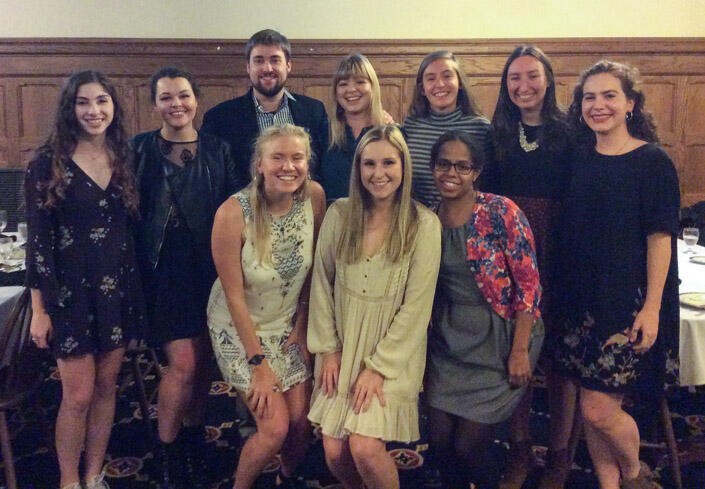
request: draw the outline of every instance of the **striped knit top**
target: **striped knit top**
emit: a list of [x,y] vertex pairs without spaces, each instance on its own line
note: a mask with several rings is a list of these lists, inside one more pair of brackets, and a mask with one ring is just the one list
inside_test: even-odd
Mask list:
[[430,208],[441,199],[435,187],[432,172],[429,166],[430,155],[432,146],[441,135],[450,130],[463,130],[478,138],[484,148],[488,164],[492,161],[493,150],[490,124],[485,118],[478,116],[465,115],[461,112],[462,108],[458,107],[448,114],[438,114],[431,112],[428,118],[419,118],[408,116],[404,121],[404,131],[412,160],[413,174],[413,197]]

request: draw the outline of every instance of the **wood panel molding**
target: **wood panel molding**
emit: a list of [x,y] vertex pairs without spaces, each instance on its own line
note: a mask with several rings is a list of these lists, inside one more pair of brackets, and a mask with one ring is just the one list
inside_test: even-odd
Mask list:
[[[552,58],[557,79],[557,93],[561,103],[568,105],[579,72],[601,58],[628,62],[641,70],[649,109],[654,113],[664,147],[674,160],[680,176],[683,205],[688,205],[705,199],[705,38],[585,38],[547,39],[393,40],[292,40],[293,69],[288,84],[291,90],[322,99],[330,110],[333,101],[330,80],[340,58],[351,52],[360,52],[369,57],[380,78],[384,107],[397,121],[403,120],[412,95],[417,68],[425,54],[440,49],[449,49],[459,56],[472,84],[472,90],[485,114],[490,117],[496,101],[501,73],[507,55],[519,44],[536,44]],[[151,74],[162,66],[176,64],[192,71],[202,87],[199,114],[218,102],[244,93],[248,85],[244,56],[245,40],[211,39],[177,40],[164,39],[18,38],[0,39],[0,167],[20,167],[25,165],[36,146],[43,140],[50,125],[60,87],[71,72],[89,68],[99,69],[114,79],[120,91],[130,130],[134,133],[155,128],[159,125],[149,103],[148,85]]]

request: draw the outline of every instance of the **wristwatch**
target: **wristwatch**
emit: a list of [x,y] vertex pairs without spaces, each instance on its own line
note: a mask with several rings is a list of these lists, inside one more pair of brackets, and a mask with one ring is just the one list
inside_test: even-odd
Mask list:
[[265,358],[265,355],[261,354],[255,354],[249,359],[248,360],[248,364],[255,366],[256,366],[260,365]]

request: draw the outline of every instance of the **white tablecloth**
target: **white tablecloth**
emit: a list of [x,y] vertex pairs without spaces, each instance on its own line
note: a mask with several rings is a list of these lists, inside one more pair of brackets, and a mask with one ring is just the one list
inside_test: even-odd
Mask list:
[[[679,340],[680,374],[679,380],[681,386],[705,385],[705,311],[683,306],[680,309],[680,336]],[[697,264],[689,261],[690,257],[696,255],[683,253],[687,248],[683,241],[678,240],[678,261],[680,284],[679,293],[696,292],[705,292],[705,265]],[[697,255],[705,256],[705,247],[699,246],[694,246]]]

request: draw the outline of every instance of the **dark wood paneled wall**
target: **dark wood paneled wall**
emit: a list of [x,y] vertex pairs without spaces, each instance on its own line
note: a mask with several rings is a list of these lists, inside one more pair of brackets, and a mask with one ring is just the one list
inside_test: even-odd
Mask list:
[[[149,76],[162,66],[176,64],[191,70],[201,83],[200,113],[218,102],[244,93],[248,85],[244,56],[244,41],[221,40],[87,39],[0,39],[0,167],[23,167],[31,156],[33,149],[44,139],[51,124],[60,87],[71,71],[95,67],[107,74],[117,83],[127,114],[130,130],[134,133],[155,128],[159,125],[149,102]],[[637,39],[601,39],[546,39],[534,41],[553,59],[560,102],[568,104],[578,72],[601,58],[626,61],[638,67],[643,75],[648,107],[655,115],[663,145],[673,159],[679,172],[683,206],[705,199],[705,39]],[[514,47],[527,40],[503,40],[419,41],[410,40],[316,41],[293,41],[293,69],[288,85],[291,90],[322,99],[330,109],[332,98],[330,79],[341,56],[351,52],[361,52],[370,58],[380,78],[385,109],[398,121],[402,121],[411,99],[416,71],[424,55],[438,49],[450,49],[460,56],[481,107],[490,118],[498,95],[500,75],[506,58]]]

